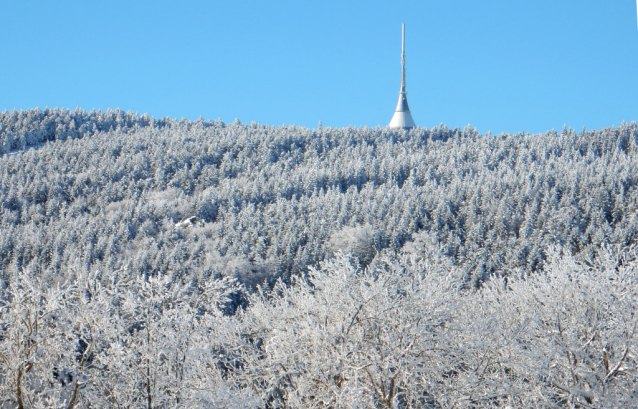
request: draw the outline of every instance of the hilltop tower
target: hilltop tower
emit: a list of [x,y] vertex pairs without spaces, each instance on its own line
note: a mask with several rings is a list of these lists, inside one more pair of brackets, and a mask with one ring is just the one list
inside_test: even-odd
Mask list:
[[411,114],[408,104],[406,88],[406,72],[405,67],[406,63],[405,56],[405,24],[402,24],[402,35],[401,74],[401,84],[398,103],[394,114],[389,125],[390,128],[395,128],[410,129],[416,126]]

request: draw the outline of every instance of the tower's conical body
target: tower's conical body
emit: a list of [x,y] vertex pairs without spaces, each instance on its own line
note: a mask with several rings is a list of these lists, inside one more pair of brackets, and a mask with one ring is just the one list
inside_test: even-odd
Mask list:
[[395,112],[389,125],[390,128],[397,128],[410,129],[416,126],[411,114],[407,100],[406,83],[405,58],[405,23],[402,26],[402,53],[401,64],[402,68],[401,77],[401,85],[398,103]]

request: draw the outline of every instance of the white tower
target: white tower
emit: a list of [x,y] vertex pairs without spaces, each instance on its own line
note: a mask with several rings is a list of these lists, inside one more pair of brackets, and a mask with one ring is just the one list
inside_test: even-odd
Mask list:
[[395,128],[410,129],[416,126],[409,109],[407,98],[406,85],[405,56],[405,24],[402,24],[402,47],[401,64],[402,68],[401,75],[401,85],[397,107],[389,125],[390,128]]

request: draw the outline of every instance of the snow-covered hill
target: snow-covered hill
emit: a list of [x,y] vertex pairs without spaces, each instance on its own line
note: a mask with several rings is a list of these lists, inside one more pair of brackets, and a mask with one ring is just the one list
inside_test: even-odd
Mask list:
[[261,408],[528,408],[532,407],[605,408],[637,407],[638,252],[635,246],[638,228],[638,126],[634,123],[596,131],[480,136],[474,129],[418,128],[407,132],[376,128],[310,128],[148,118],[119,111],[95,112],[54,110],[0,113],[0,407]]
[[[604,244],[625,247],[635,244],[638,230],[638,126],[634,123],[596,131],[552,131],[544,134],[478,135],[474,129],[420,128],[407,132],[376,128],[309,128],[165,119],[160,120],[119,111],[99,112],[53,110],[0,113],[0,139],[13,151],[17,141],[28,146],[49,142],[25,153],[0,156],[0,264],[5,279],[25,266],[53,280],[71,267],[91,270],[127,268],[145,273],[165,271],[192,278],[230,274],[249,284],[300,273],[337,251],[353,252],[362,264],[372,263],[377,254],[421,254],[428,248],[437,250],[463,270],[466,284],[477,284],[492,273],[507,274],[513,269],[535,270],[544,262],[549,246],[562,246],[582,259],[594,256],[597,248]],[[175,224],[194,215],[205,224],[188,229],[175,228]]]

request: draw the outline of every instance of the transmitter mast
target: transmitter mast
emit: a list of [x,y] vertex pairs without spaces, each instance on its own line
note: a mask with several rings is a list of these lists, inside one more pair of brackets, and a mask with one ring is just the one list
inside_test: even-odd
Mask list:
[[401,74],[401,84],[398,103],[394,114],[389,125],[390,128],[395,128],[410,129],[416,126],[411,114],[408,104],[406,86],[406,71],[405,67],[406,63],[405,54],[405,24],[402,24],[402,35]]

